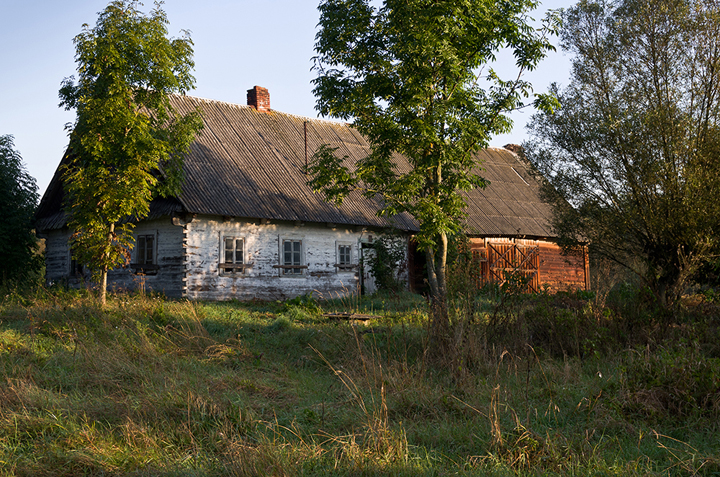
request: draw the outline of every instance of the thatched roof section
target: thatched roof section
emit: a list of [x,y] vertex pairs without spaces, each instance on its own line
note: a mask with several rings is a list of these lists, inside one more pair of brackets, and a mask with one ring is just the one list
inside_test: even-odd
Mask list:
[[[356,194],[351,195],[339,208],[327,203],[306,184],[307,176],[302,172],[306,161],[323,143],[340,149],[336,153],[356,161],[366,156],[370,150],[368,142],[355,130],[346,124],[296,116],[275,111],[261,112],[252,107],[185,96],[174,96],[173,103],[183,114],[197,107],[202,108],[205,127],[198,135],[185,162],[185,180],[182,194],[175,200],[156,201],[151,209],[151,216],[171,215],[175,213],[205,214],[244,218],[343,224],[378,227],[393,225],[401,230],[416,231],[418,225],[410,215],[403,214],[390,220],[375,216],[379,205]],[[549,207],[541,201],[539,194],[540,185],[530,173],[527,165],[511,152],[504,149],[491,148],[478,152],[478,158],[483,162],[481,174],[492,182],[486,189],[473,191],[467,195],[469,216],[466,229],[469,235],[552,236],[548,223]],[[37,230],[60,228],[66,223],[61,209],[62,188],[57,171],[42,200],[37,215]]]

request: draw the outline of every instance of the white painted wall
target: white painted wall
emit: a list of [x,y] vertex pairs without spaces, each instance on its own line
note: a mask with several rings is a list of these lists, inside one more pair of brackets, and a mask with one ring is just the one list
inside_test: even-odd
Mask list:
[[[162,292],[168,296],[202,300],[281,300],[307,294],[323,299],[334,298],[360,292],[359,267],[351,270],[341,270],[334,266],[338,263],[337,248],[339,244],[351,246],[352,263],[358,265],[360,260],[360,242],[372,234],[353,227],[309,223],[297,224],[288,222],[268,223],[238,219],[225,220],[216,216],[198,216],[189,222],[173,221],[170,217],[142,222],[134,230],[135,236],[154,234],[156,246],[155,254],[159,269],[156,274],[135,274],[128,268],[114,270],[109,275],[109,288],[116,290],[136,290],[140,288]],[[70,277],[69,230],[49,232],[46,242],[46,279],[53,282],[64,281],[75,286],[83,284],[81,279]],[[222,239],[227,236],[243,238],[245,243],[245,263],[253,265],[240,274],[220,274]],[[303,245],[303,265],[307,266],[299,276],[284,276],[280,267],[280,244],[283,239],[301,240]],[[376,291],[371,276],[366,269],[366,294]],[[132,263],[136,262],[136,251],[132,251]]]
[[[358,264],[358,245],[363,233],[348,227],[307,223],[303,225],[284,222],[264,224],[233,219],[225,221],[217,217],[200,216],[186,225],[186,296],[191,299],[220,300],[234,299],[245,300],[257,299],[264,300],[285,299],[310,293],[317,298],[332,298],[358,292],[358,270],[343,271],[337,270],[337,244],[352,245],[352,262]],[[225,235],[245,239],[245,262],[253,265],[244,273],[231,276],[220,274],[219,269],[222,240]],[[283,239],[301,240],[303,245],[303,263],[307,267],[300,276],[283,276],[282,269],[273,266],[280,265],[280,244]]]

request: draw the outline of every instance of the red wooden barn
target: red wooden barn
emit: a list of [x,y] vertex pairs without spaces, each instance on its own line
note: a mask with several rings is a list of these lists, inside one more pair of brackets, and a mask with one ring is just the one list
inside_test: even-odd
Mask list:
[[[476,153],[480,165],[479,174],[491,183],[485,188],[472,190],[466,197],[468,214],[464,228],[469,240],[476,267],[479,286],[489,282],[502,283],[509,279],[520,279],[525,282],[527,291],[536,292],[545,289],[552,291],[589,289],[589,262],[586,252],[581,256],[565,256],[556,241],[557,237],[550,225],[551,207],[542,200],[541,189],[542,179],[524,157],[520,146],[510,144],[502,148],[487,148]],[[421,254],[411,252],[411,284],[416,289],[421,289],[424,259]]]

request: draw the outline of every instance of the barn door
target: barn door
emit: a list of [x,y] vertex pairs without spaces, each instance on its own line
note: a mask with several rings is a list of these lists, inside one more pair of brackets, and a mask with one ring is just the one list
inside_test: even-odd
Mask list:
[[525,292],[537,293],[539,289],[539,246],[529,246],[512,243],[487,243],[488,282],[503,284],[510,280],[515,280],[524,284]]

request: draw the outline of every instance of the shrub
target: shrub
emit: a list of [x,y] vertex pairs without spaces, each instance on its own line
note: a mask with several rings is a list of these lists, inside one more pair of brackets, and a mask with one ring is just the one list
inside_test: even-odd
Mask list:
[[399,236],[389,232],[379,235],[372,244],[372,249],[374,253],[368,253],[363,256],[363,266],[370,266],[369,273],[373,276],[376,285],[379,290],[386,290],[394,292],[398,292],[404,288],[404,283],[400,276],[406,262],[406,242]]
[[622,408],[626,413],[639,415],[656,420],[661,419],[686,418],[692,415],[702,415],[716,418],[720,417],[720,359],[703,357],[697,342],[689,345],[676,344],[653,351],[649,346],[629,352],[627,365],[623,368],[621,382]]

